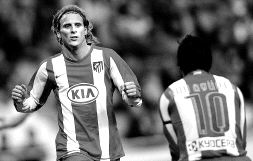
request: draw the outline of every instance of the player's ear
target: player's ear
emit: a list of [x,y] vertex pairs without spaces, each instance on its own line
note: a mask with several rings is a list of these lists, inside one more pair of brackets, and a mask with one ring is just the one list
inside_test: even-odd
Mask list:
[[59,43],[62,44],[62,40],[61,35],[59,32],[56,32],[56,36]]
[[88,33],[88,27],[84,27],[84,35],[86,36]]
[[57,39],[61,39],[61,36],[59,32],[56,32]]

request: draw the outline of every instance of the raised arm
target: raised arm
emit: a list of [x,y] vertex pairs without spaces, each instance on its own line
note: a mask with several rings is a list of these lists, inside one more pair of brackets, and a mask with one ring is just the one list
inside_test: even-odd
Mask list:
[[28,88],[24,85],[17,85],[13,88],[12,93],[12,97],[14,104],[15,107],[18,112],[29,113],[38,110],[46,101],[49,95],[52,88],[51,81],[49,80],[47,66],[47,62],[44,62],[39,68],[33,75],[29,83]]
[[129,106],[134,107],[140,107],[142,104],[141,93],[141,89],[137,79],[135,75],[128,65],[117,53],[112,50],[111,53],[109,60],[110,62],[110,70],[111,78],[112,78],[115,85],[117,87],[121,94],[122,98]]

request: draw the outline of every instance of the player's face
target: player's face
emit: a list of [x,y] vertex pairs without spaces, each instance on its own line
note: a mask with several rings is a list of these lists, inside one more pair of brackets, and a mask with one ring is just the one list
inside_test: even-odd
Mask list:
[[75,13],[68,13],[63,15],[60,21],[60,30],[59,35],[61,38],[64,45],[68,47],[79,47],[84,43],[86,43],[85,35],[87,34],[87,29],[84,25],[83,23],[83,19],[79,14]]

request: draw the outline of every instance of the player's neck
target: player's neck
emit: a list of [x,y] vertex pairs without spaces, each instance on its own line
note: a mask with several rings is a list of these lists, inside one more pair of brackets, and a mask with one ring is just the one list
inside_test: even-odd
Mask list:
[[75,61],[81,60],[90,52],[91,46],[87,44],[83,44],[82,46],[78,47],[69,47],[63,46],[63,49],[62,49],[65,56]]

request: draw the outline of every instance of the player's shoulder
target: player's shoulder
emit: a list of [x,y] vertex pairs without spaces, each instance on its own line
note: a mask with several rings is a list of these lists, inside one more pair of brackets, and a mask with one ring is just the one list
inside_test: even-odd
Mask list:
[[39,63],[40,68],[44,66],[46,67],[47,65],[51,63],[54,58],[64,57],[63,56],[63,54],[62,53],[58,53],[56,54],[43,59],[40,63],[40,65]]
[[215,78],[216,83],[223,83],[230,84],[234,84],[231,80],[223,76],[213,74],[214,80]]
[[94,49],[97,50],[101,50],[103,54],[103,56],[106,62],[110,62],[111,59],[115,61],[116,62],[122,62],[122,58],[114,49],[107,47],[101,46],[103,47],[99,46],[94,46]]
[[63,57],[63,54],[61,53],[57,53],[54,55],[52,55],[42,60],[41,63],[47,62],[50,61],[55,58],[62,57]]
[[167,97],[169,97],[167,96],[173,97],[178,94],[182,94],[188,91],[188,88],[183,78],[180,79],[172,83],[166,88],[165,92],[164,92]]
[[230,87],[232,87],[230,88],[236,89],[237,87],[235,83],[231,80],[230,79],[223,76],[221,76],[213,74],[213,76],[215,80],[216,84],[218,87],[218,88],[221,87],[227,87],[225,88]]
[[114,50],[111,48],[103,46],[93,45],[93,49],[97,50],[101,50],[103,53],[103,54],[107,55],[116,54],[115,50]]
[[176,88],[178,88],[182,87],[187,86],[187,85],[184,80],[183,78],[182,78],[178,80],[169,85],[168,88],[170,88],[172,90]]
[[212,74],[215,79],[219,81],[225,82],[229,82],[231,81],[227,78],[226,77],[214,74]]

